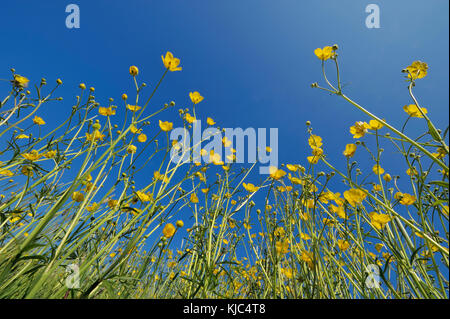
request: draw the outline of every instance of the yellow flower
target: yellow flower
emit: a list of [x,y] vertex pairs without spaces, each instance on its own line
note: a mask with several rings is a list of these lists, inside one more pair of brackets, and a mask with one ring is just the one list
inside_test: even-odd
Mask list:
[[300,233],[301,239],[304,240],[310,240],[311,238],[308,234],[302,233]]
[[314,254],[311,252],[307,251],[303,251],[301,255],[301,259],[307,263],[310,269],[313,269],[314,267]]
[[276,251],[278,255],[283,255],[287,253],[288,253],[289,249],[289,239],[286,238],[286,239],[280,241],[276,241],[275,245]]
[[33,150],[29,153],[25,153],[21,154],[24,158],[31,161],[35,161],[39,159],[44,155],[40,154],[39,154],[37,150]]
[[0,169],[0,175],[11,177],[14,176],[14,173],[11,171],[7,169]]
[[193,104],[197,104],[201,102],[204,98],[199,92],[195,91],[196,92],[190,92],[189,95],[190,98],[193,103]]
[[14,85],[21,88],[26,88],[28,86],[29,80],[29,79],[23,76],[16,74],[14,76]]
[[138,141],[142,143],[145,142],[146,142],[147,138],[148,137],[144,134],[140,134],[137,139],[138,139]]
[[350,132],[353,136],[353,138],[360,138],[364,136],[367,133],[368,125],[366,122],[358,121],[360,122],[356,122],[355,125],[350,127]]
[[348,217],[343,206],[341,205],[337,206],[333,205],[330,205],[329,208],[330,211],[336,214],[341,218],[344,219],[348,219]]
[[406,70],[408,73],[408,78],[412,79],[413,80],[422,78],[426,76],[427,75],[428,65],[424,62],[418,61],[414,61],[411,65],[406,68]]
[[384,246],[385,245],[381,243],[377,243],[376,245],[375,243],[375,248],[379,253],[381,250]]
[[413,168],[409,168],[406,170],[406,174],[410,176],[414,176],[419,174],[418,173],[415,167],[411,167]]
[[443,147],[440,147],[437,149],[437,153],[433,153],[432,155],[439,159],[444,158],[447,153]]
[[357,147],[355,144],[347,144],[344,151],[343,150],[343,155],[349,158],[353,157],[356,151]]
[[391,175],[387,173],[383,176],[383,178],[386,182],[390,182],[392,179]]
[[155,179],[156,180],[160,180],[164,182],[162,183],[167,183],[169,182],[169,178],[165,175],[161,174],[160,173],[159,171],[155,171],[153,175]]
[[221,158],[220,154],[216,153],[215,154],[213,150],[210,151],[209,161],[215,165],[224,165],[224,163],[221,159]]
[[111,107],[99,107],[99,114],[104,116],[108,116],[115,115],[116,113],[116,111]]
[[184,226],[184,222],[182,220],[178,220],[176,223],[176,227],[181,228]]
[[272,151],[271,147],[267,146],[265,149],[267,153],[271,153]]
[[384,173],[384,169],[380,167],[381,166],[377,164],[373,166],[372,171],[375,173],[373,174],[382,175]]
[[283,227],[277,227],[274,232],[274,235],[277,237],[281,238],[285,237],[286,233],[286,232]]
[[86,133],[86,137],[87,141],[90,141],[95,143],[98,140],[102,141],[105,136],[105,135],[100,133],[100,131],[96,130],[91,134],[90,133]]
[[162,122],[160,119],[159,121],[159,125],[162,131],[168,132],[172,130],[173,128],[173,123],[168,121]]
[[140,134],[142,130],[138,130],[133,124],[130,126],[130,130],[133,134],[138,133]]
[[313,134],[312,133],[308,140],[309,145],[312,149],[319,148],[323,145],[321,137]]
[[278,167],[270,166],[269,169],[270,177],[276,180],[278,180],[282,178],[286,175],[286,172],[281,169],[276,168]]
[[86,207],[86,209],[87,211],[93,213],[91,212],[95,212],[99,207],[99,204],[98,204],[94,202],[94,204],[93,202],[90,206]]
[[322,49],[323,48],[318,48],[314,50],[315,55],[320,59],[324,61],[334,56],[333,48],[330,46],[326,46]]
[[176,229],[173,224],[169,223],[167,224],[166,224],[163,230],[163,235],[167,238],[169,238],[173,236],[176,230]]
[[308,162],[312,164],[317,164],[320,158],[323,153],[323,150],[320,148],[314,148],[312,152],[313,156],[311,156],[307,157]]
[[442,208],[442,213],[443,213],[447,216],[449,216],[449,206],[447,205],[443,205]]
[[223,136],[222,143],[225,147],[229,147],[232,143],[232,141],[231,141],[225,136],[224,138]]
[[339,239],[337,244],[338,244],[339,249],[344,252],[346,250],[347,250],[350,246],[349,242],[341,239]]
[[248,192],[253,193],[255,192],[260,188],[256,186],[251,183],[243,183],[243,186]]
[[134,154],[136,152],[137,148],[137,147],[133,145],[129,145],[127,149],[127,152],[130,154]]
[[118,200],[110,199],[108,202],[108,207],[114,209],[118,204]]
[[293,172],[295,172],[299,169],[298,168],[296,165],[288,164],[286,166],[287,169]]
[[207,120],[207,124],[211,126],[216,124],[214,120],[212,118],[208,117]]
[[400,201],[401,204],[406,206],[414,204],[416,200],[416,197],[412,195],[405,193],[403,193],[403,196]]
[[348,201],[350,205],[354,207],[362,203],[362,202],[365,198],[367,196],[366,192],[363,191],[359,189],[351,189],[344,192],[344,198]]
[[188,113],[186,113],[185,118],[187,122],[191,124],[195,122],[196,120],[196,118],[192,116]]
[[146,193],[141,191],[137,191],[136,194],[136,195],[141,202],[147,202],[151,201],[153,197],[151,193],[147,193],[146,195]]
[[46,123],[41,117],[35,116],[33,119],[34,124],[41,125],[47,124]]
[[371,212],[369,215],[371,219],[371,224],[376,228],[380,230],[389,222],[391,221],[391,219],[388,215],[384,214],[379,214],[375,212]]
[[84,194],[80,192],[76,191],[77,192],[72,193],[72,199],[77,202],[82,202],[84,199]]
[[423,114],[426,114],[428,113],[427,109],[423,107],[419,109],[420,108],[416,105],[413,104],[409,105],[405,105],[403,108],[403,109],[409,116],[419,118],[423,118],[423,116],[420,110],[422,110]]
[[130,66],[129,71],[130,75],[134,76],[138,75],[139,71],[139,69],[135,66]]
[[[293,278],[293,270],[290,268],[283,268],[280,270],[281,272],[286,278],[291,279]],[[287,288],[289,288],[288,286]]]
[[16,139],[24,139],[29,138],[29,136],[25,134],[20,134],[16,136]]
[[199,201],[199,200],[196,194],[197,193],[192,193],[190,197],[190,201],[195,204],[200,202]]
[[163,63],[166,68],[173,72],[174,71],[181,71],[183,67],[179,67],[180,61],[178,58],[174,58],[173,54],[172,53],[168,51],[165,57],[161,55]]
[[126,108],[133,112],[135,112],[141,109],[141,107],[137,105],[132,105],[128,104],[127,103]]
[[377,120],[370,120],[368,126],[368,128],[373,130],[377,130],[381,129],[384,125],[381,122]]
[[31,166],[23,166],[21,170],[21,173],[26,176],[31,177],[33,176],[33,170]]

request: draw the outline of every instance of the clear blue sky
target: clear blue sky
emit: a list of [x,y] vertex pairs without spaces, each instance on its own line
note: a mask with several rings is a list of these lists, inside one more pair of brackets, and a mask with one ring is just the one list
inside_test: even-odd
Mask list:
[[[219,1],[193,0],[149,1],[141,0],[119,1],[73,1],[25,1],[2,1],[0,5],[0,78],[10,77],[10,66],[37,83],[42,76],[52,83],[60,76],[65,83],[58,93],[65,102],[50,104],[41,115],[48,121],[60,120],[69,113],[80,82],[96,87],[96,99],[106,102],[112,96],[117,102],[123,92],[132,92],[133,85],[127,71],[130,65],[140,66],[140,79],[154,85],[163,71],[160,55],[169,50],[182,60],[183,71],[169,74],[154,100],[159,105],[174,99],[179,107],[189,106],[188,91],[199,90],[205,98],[197,110],[203,119],[211,115],[221,127],[279,127],[279,158],[281,163],[300,163],[304,165],[310,152],[304,122],[312,121],[315,133],[323,137],[325,151],[332,162],[343,161],[342,152],[346,144],[354,141],[348,130],[355,121],[369,119],[342,100],[310,87],[311,82],[323,83],[319,60],[312,54],[315,48],[338,43],[343,82],[347,84],[344,92],[370,110],[398,126],[406,119],[402,105],[411,104],[401,70],[416,59],[429,63],[429,75],[420,81],[415,90],[422,106],[426,107],[439,129],[448,126],[449,104],[449,83],[448,0],[418,1],[363,1],[225,0]],[[379,4],[381,12],[381,29],[367,29],[365,7],[370,3]],[[81,29],[67,29],[65,7],[70,3],[78,4],[81,11]],[[423,121],[415,119],[410,127],[425,129]],[[404,167],[395,172],[395,161],[392,174],[404,174]],[[0,81],[0,92],[6,92],[6,84]],[[360,161],[368,157],[361,155]]]

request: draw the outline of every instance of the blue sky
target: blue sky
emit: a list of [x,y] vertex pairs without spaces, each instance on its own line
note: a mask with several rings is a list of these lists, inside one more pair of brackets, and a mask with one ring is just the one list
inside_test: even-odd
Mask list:
[[[147,1],[141,0],[119,1],[72,1],[79,5],[81,13],[81,29],[67,29],[65,8],[71,1],[3,1],[0,5],[0,78],[8,78],[11,66],[37,84],[42,76],[52,83],[59,77],[65,82],[57,95],[64,97],[63,103],[50,103],[40,115],[49,122],[60,121],[69,113],[80,82],[95,87],[97,100],[106,102],[110,96],[119,102],[122,92],[132,93],[133,84],[127,70],[131,64],[139,66],[141,79],[151,85],[158,81],[163,69],[160,56],[168,50],[181,59],[183,71],[168,74],[154,100],[155,106],[174,100],[177,104],[170,118],[178,108],[190,106],[188,92],[198,90],[205,98],[196,111],[203,120],[209,115],[222,127],[279,127],[279,160],[283,163],[299,163],[305,165],[310,152],[307,142],[305,122],[311,120],[315,133],[323,137],[325,151],[331,162],[341,161],[344,168],[342,152],[346,144],[354,141],[348,130],[355,121],[369,119],[341,99],[309,87],[312,82],[323,84],[320,62],[313,54],[314,48],[339,44],[340,64],[346,94],[376,114],[398,127],[407,118],[401,107],[411,103],[401,70],[415,60],[427,61],[429,68],[428,76],[419,81],[415,91],[421,105],[428,108],[430,116],[438,128],[447,128],[449,111],[448,77],[449,61],[448,0],[419,1],[337,1],[251,0],[203,1],[197,0]],[[379,4],[381,12],[381,29],[367,29],[365,7],[370,3]],[[425,122],[415,119],[407,126],[412,132],[425,131]],[[396,161],[392,160],[387,164],[394,174],[404,173],[404,165],[396,171]],[[0,82],[0,92],[6,92],[7,84]],[[368,157],[362,153],[358,160],[365,161]]]

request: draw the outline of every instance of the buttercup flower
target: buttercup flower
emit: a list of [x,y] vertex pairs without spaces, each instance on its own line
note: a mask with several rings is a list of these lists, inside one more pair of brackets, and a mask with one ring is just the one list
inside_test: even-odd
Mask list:
[[370,120],[368,126],[369,129],[375,130],[379,130],[384,126],[380,121],[376,120]]
[[325,61],[334,56],[333,48],[330,46],[326,46],[322,49],[323,48],[318,48],[314,50],[315,55],[321,60]]
[[138,141],[142,143],[145,142],[146,142],[147,138],[146,134],[140,134],[137,139],[138,139]]
[[137,105],[133,105],[127,104],[126,108],[133,112],[135,112],[141,109],[141,107]]
[[22,88],[26,88],[28,86],[29,80],[29,79],[23,76],[16,74],[14,76],[14,85],[17,87]]
[[337,243],[340,250],[343,251],[347,250],[350,246],[350,243],[347,241],[340,239],[339,239]]
[[178,58],[174,58],[173,54],[172,53],[168,51],[165,57],[163,56],[161,56],[164,66],[172,72],[175,71],[181,71],[183,67],[179,67],[180,61]]
[[243,187],[249,192],[252,193],[256,192],[259,188],[260,187],[257,187],[251,183],[243,183]]
[[184,222],[182,220],[178,220],[176,223],[176,225],[178,228],[182,228],[184,226]]
[[116,111],[111,107],[99,107],[99,114],[104,116],[108,116],[115,115],[116,113]]
[[190,92],[189,95],[190,98],[193,103],[193,104],[197,104],[201,102],[204,98],[199,92],[195,91],[196,92]]
[[133,145],[129,145],[127,149],[127,153],[132,154],[134,154],[136,152],[137,148],[137,147]]
[[406,174],[410,176],[414,176],[418,175],[418,173],[415,167],[411,167],[413,168],[409,168],[406,170]]
[[84,194],[80,192],[76,191],[77,192],[72,193],[72,199],[77,202],[82,202],[84,199]]
[[169,238],[173,236],[176,230],[176,229],[173,224],[169,223],[167,224],[166,224],[163,230],[163,235],[167,238]]
[[374,174],[378,175],[382,175],[384,173],[384,169],[380,167],[381,166],[377,164],[373,166],[372,170],[374,173]]
[[37,150],[33,150],[29,153],[23,153],[22,156],[26,159],[31,161],[35,161],[39,159],[44,155],[40,154],[39,154]]
[[172,123],[168,121],[162,122],[164,121],[159,120],[159,125],[162,131],[168,132],[172,130],[173,128],[173,123]]
[[407,206],[412,205],[416,202],[416,197],[412,195],[405,193],[403,193],[403,195],[400,201],[400,204]]
[[14,173],[11,171],[7,169],[0,169],[0,175],[1,175],[5,176],[10,177],[14,176]]
[[406,68],[406,70],[408,74],[408,78],[412,79],[413,80],[419,79],[425,77],[427,74],[428,67],[427,63],[419,61],[414,61],[411,65]]
[[380,230],[389,222],[391,221],[391,219],[388,215],[384,214],[379,214],[375,212],[371,212],[369,215],[371,219],[371,224],[376,228]]
[[357,147],[355,144],[347,144],[344,151],[343,150],[343,155],[349,158],[353,157],[356,151]]
[[322,142],[322,138],[319,136],[312,134],[311,135],[308,140],[309,146],[313,149],[322,147],[323,143]]
[[207,120],[207,124],[211,126],[215,125],[216,123],[212,118],[208,117]]
[[136,195],[141,202],[147,202],[151,201],[153,197],[150,193],[148,194],[142,191],[138,191],[137,190]]
[[359,121],[360,122],[356,122],[355,125],[350,127],[350,132],[353,136],[353,138],[360,138],[364,136],[367,132],[367,130],[369,125],[365,122]]
[[139,69],[135,66],[130,66],[129,71],[130,75],[134,76],[138,75],[139,71]]
[[271,166],[270,168],[269,166],[269,171],[270,177],[276,180],[278,180],[282,178],[286,175],[286,172],[281,169],[276,168],[278,167]]
[[351,206],[355,207],[360,204],[361,204],[364,199],[366,198],[367,194],[367,193],[359,189],[351,189],[344,192],[344,198],[348,201]]
[[196,120],[196,118],[192,116],[188,113],[186,113],[185,118],[187,122],[191,124],[195,122]]
[[35,116],[33,119],[34,124],[41,125],[47,124],[46,123],[41,117]]
[[190,201],[195,204],[196,203],[200,202],[199,201],[198,197],[197,197],[196,193],[192,193],[190,197]]
[[[403,108],[403,109],[409,116],[419,118],[423,118],[423,116],[421,112],[420,111],[418,106],[414,104],[410,104],[412,105],[405,105]],[[426,108],[422,107],[423,108],[419,108],[422,110],[423,114],[427,114],[428,112]]]

